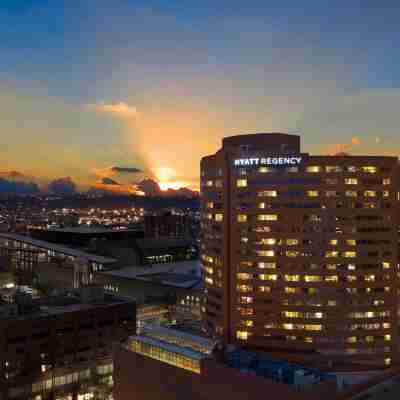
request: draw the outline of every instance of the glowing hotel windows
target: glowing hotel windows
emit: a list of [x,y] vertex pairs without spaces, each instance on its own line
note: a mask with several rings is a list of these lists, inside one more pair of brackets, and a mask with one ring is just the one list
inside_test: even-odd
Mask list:
[[276,263],[270,263],[260,262],[257,264],[258,268],[263,269],[275,269],[276,267]]
[[326,166],[325,169],[327,173],[335,173],[342,172],[342,167],[338,166]]
[[284,277],[285,281],[290,282],[296,282],[300,281],[300,275],[284,275]]
[[264,190],[259,192],[256,194],[260,197],[277,197],[278,194],[276,190]]
[[247,222],[247,215],[245,214],[238,214],[237,217],[237,222],[243,223],[241,222]]
[[257,220],[260,221],[277,221],[278,219],[278,215],[274,214],[261,214],[257,215]]
[[357,197],[358,195],[357,191],[347,190],[346,192],[345,190],[345,195],[348,197]]
[[356,178],[345,178],[344,184],[345,183],[347,185],[357,185],[358,183],[358,179]]
[[242,340],[247,340],[251,334],[247,331],[237,331],[236,334],[237,339]]
[[269,245],[275,245],[276,243],[276,239],[272,238],[262,238],[260,242],[262,243],[260,244]]
[[276,281],[277,279],[277,275],[275,274],[261,274],[259,276],[258,274],[258,278],[261,280],[266,281]]
[[377,169],[375,166],[362,166],[362,172],[367,173],[376,173]]
[[287,239],[286,242],[287,245],[290,246],[298,245],[299,244],[299,240],[297,239]]
[[390,185],[391,181],[390,178],[384,178],[382,182],[383,185]]
[[319,191],[315,190],[308,190],[307,192],[306,190],[306,195],[309,197],[318,197],[319,195]]
[[313,173],[317,173],[321,171],[321,167],[317,166],[310,166],[306,167],[306,172]]
[[238,179],[236,182],[237,187],[247,187],[247,179]]
[[217,213],[219,214],[215,214],[215,221],[219,222],[223,221],[223,214],[221,213]]
[[275,256],[275,252],[272,250],[257,250],[255,251],[258,256],[263,257],[273,257]]
[[365,190],[367,191],[364,191],[364,197],[376,197],[376,191],[369,190]]

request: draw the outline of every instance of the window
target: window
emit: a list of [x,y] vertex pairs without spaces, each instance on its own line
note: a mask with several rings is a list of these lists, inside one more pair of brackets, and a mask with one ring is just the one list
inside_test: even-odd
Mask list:
[[261,209],[265,209],[266,207],[266,203],[265,202],[261,202],[260,204],[259,202],[259,208]]
[[250,334],[248,331],[237,331],[236,334],[237,339],[242,340],[247,340],[249,338]]
[[256,253],[258,256],[263,257],[273,257],[275,256],[275,252],[272,250],[257,250]]
[[213,181],[211,180],[207,180],[206,183],[207,188],[208,187],[212,187],[213,185]]
[[342,168],[339,166],[326,166],[325,169],[327,173],[340,172],[342,172]]
[[213,209],[214,207],[214,203],[212,202],[207,202],[206,204],[206,208],[208,208]]
[[376,173],[377,169],[375,166],[362,166],[362,172],[367,173]]
[[315,190],[308,190],[307,192],[306,190],[306,195],[309,197],[318,197],[319,195],[319,191]]
[[219,222],[223,221],[223,214],[221,213],[217,213],[219,214],[215,214],[215,221]]
[[312,173],[316,173],[320,172],[321,168],[322,167],[316,166],[309,166],[307,167],[306,168],[306,172]]
[[350,190],[346,190],[348,191],[345,191],[345,196],[350,197],[357,197],[358,195],[357,191]]
[[258,275],[259,279],[265,281],[276,281],[277,279],[277,275],[275,274],[262,274]]
[[336,197],[338,196],[338,192],[334,190],[329,190],[325,192],[326,197]]
[[250,280],[252,277],[252,275],[248,273],[237,273],[237,279],[240,280]]
[[275,245],[276,243],[276,239],[274,238],[262,238],[261,240],[261,244],[268,245]]
[[353,173],[357,172],[357,167],[355,166],[348,166],[347,169],[348,172]]
[[329,244],[335,246],[338,244],[338,239],[331,239],[330,241],[329,239]]
[[337,251],[333,251],[329,250],[331,251],[326,251],[325,253],[325,257],[328,258],[337,257],[339,256],[339,252]]
[[257,216],[257,220],[260,221],[277,221],[278,219],[278,215],[274,214],[260,214]]
[[238,179],[236,182],[237,187],[247,187],[247,179]]
[[285,253],[286,256],[289,257],[298,257],[300,254],[300,252],[295,250],[287,250]]
[[265,191],[261,191],[256,194],[260,197],[277,197],[278,194],[276,190],[263,190]]
[[357,255],[357,253],[353,251],[345,251],[344,253],[344,257],[347,258],[355,258]]
[[272,168],[264,166],[261,167],[257,170],[261,173],[275,172],[274,171]]
[[284,277],[285,281],[290,282],[296,282],[300,281],[300,275],[284,275]]
[[247,215],[245,214],[238,214],[237,217],[237,222],[243,223],[241,222],[247,222]]
[[259,286],[258,289],[259,292],[269,293],[271,292],[271,288],[268,286]]
[[356,178],[345,178],[345,182],[343,182],[347,185],[357,185],[358,183],[358,179]]
[[382,196],[386,198],[390,196],[390,192],[386,190],[382,192]]
[[364,196],[367,197],[376,197],[376,191],[369,190],[365,190],[367,191],[364,191]]
[[391,181],[390,178],[384,178],[382,182],[383,185],[390,185]]
[[287,245],[290,246],[298,245],[299,244],[299,240],[297,239],[287,239],[286,242]]
[[356,240],[354,239],[346,239],[346,244],[350,246],[356,246]]
[[305,275],[304,280],[307,282],[318,282],[322,281],[322,280],[321,276],[317,275]]
[[259,262],[258,264],[258,268],[263,269],[275,269],[276,267],[276,263],[271,263]]

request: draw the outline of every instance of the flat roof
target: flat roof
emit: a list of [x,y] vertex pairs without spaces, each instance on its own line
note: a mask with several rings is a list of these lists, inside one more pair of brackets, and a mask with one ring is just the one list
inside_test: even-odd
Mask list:
[[0,233],[0,238],[21,242],[44,249],[49,250],[69,256],[80,258],[79,257],[85,258],[90,261],[102,264],[113,263],[117,261],[116,259],[108,257],[101,256],[93,254],[80,250],[71,248],[63,245],[55,244],[45,241],[37,239],[24,235],[17,234],[11,233]]
[[96,227],[92,228],[93,227],[78,226],[80,227],[70,227],[50,229],[37,229],[34,231],[55,232],[66,233],[89,234],[115,233],[131,233],[141,231],[140,229],[122,229],[118,230],[114,229],[100,227]]
[[135,336],[131,338],[128,342],[127,347],[129,350],[134,351],[129,344],[129,342],[136,340],[140,342],[148,344],[168,351],[173,353],[180,354],[192,359],[199,360],[203,359],[206,355],[188,348],[179,346],[149,337],[138,335],[140,336]]
[[174,263],[156,264],[152,264],[145,266],[131,266],[120,269],[97,272],[100,274],[110,275],[127,279],[134,279],[158,283],[171,286],[185,288],[190,288],[197,285],[201,280],[201,264],[199,260],[188,260]]

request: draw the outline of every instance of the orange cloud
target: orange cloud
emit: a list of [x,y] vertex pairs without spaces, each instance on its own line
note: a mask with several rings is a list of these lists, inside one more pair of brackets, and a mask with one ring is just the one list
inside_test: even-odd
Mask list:
[[361,140],[357,137],[352,137],[351,142],[352,145],[359,145],[361,144]]

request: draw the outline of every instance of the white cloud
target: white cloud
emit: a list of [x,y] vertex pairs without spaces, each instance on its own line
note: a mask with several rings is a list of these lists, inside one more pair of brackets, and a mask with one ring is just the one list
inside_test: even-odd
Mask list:
[[137,108],[126,103],[122,101],[114,103],[107,103],[103,102],[99,103],[91,103],[86,106],[90,109],[99,112],[112,114],[126,118],[134,118],[138,116],[138,112]]

